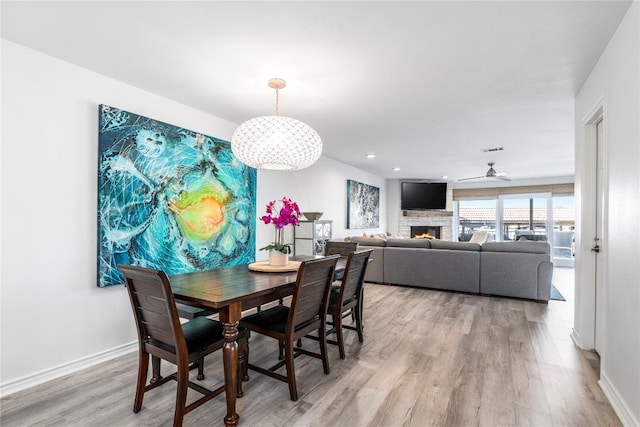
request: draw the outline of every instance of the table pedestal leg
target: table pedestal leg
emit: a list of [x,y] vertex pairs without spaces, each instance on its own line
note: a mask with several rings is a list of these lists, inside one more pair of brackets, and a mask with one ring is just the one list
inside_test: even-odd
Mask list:
[[241,303],[236,303],[223,308],[219,312],[219,317],[224,326],[223,333],[223,337],[225,341],[223,348],[223,357],[226,399],[227,405],[227,414],[224,419],[225,426],[236,426],[239,420],[239,416],[236,412],[236,394],[239,380],[238,375],[238,342],[237,344],[238,331],[237,326],[241,316]]

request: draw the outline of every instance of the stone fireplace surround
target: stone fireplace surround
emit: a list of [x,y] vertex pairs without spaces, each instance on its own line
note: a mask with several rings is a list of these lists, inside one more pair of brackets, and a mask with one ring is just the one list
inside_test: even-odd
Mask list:
[[452,239],[452,219],[453,213],[450,211],[402,211],[402,215],[399,216],[399,228],[398,226],[399,235],[404,238],[411,238],[411,226],[437,226],[441,227],[440,234],[441,232],[440,239],[451,241]]

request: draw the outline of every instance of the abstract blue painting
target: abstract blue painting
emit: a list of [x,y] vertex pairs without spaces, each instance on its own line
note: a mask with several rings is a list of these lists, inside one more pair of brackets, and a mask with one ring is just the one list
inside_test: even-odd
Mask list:
[[256,170],[241,163],[234,157],[229,142],[101,104],[99,110],[98,219],[98,287],[104,287],[123,283],[124,279],[117,267],[118,264],[127,264],[162,270],[170,275],[255,262]]
[[358,229],[375,228],[379,227],[379,188],[352,180],[347,180],[347,229]]

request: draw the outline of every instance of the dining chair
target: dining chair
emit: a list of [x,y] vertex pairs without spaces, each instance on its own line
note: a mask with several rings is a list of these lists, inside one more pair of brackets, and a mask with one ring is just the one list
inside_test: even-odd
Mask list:
[[[345,359],[345,353],[343,335],[343,328],[357,331],[359,342],[363,342],[362,300],[364,279],[370,256],[373,251],[372,249],[355,251],[349,255],[340,287],[337,290],[334,286],[331,290],[327,314],[333,318],[330,323],[332,327],[326,334],[336,333],[337,341],[327,340],[328,343],[337,344],[339,348],[340,358]],[[345,325],[341,322],[343,318],[349,316],[350,313],[355,321],[356,326]]]
[[[339,255],[342,257],[348,257],[352,253],[357,250],[358,242],[347,242],[329,241],[325,243],[324,254],[325,256],[334,255]],[[343,274],[343,270],[339,269],[336,273],[334,277],[334,281],[341,281]],[[337,287],[336,283],[333,287]]]
[[[225,391],[224,385],[212,390],[189,381],[189,371],[201,364],[204,357],[213,352],[222,348],[224,344],[222,323],[205,317],[197,317],[183,324],[180,322],[175,300],[168,277],[161,271],[126,265],[118,265],[125,278],[125,285],[128,290],[138,333],[139,357],[136,392],[134,400],[133,413],[141,411],[144,394],[170,380],[178,381],[173,426],[182,426],[184,415]],[[163,359],[177,366],[177,372],[164,378],[160,377],[146,385],[150,354],[155,361]],[[242,379],[246,370],[245,366],[248,349],[248,342],[249,331],[240,329],[238,334],[239,352],[237,397],[242,397]],[[193,388],[204,396],[186,406],[187,388]]]
[[[298,271],[291,301],[289,306],[279,304],[241,319],[240,326],[249,330],[278,340],[279,348],[284,349],[284,359],[269,368],[264,368],[250,363],[247,356],[246,364],[248,368],[257,372],[288,383],[291,400],[296,401],[298,397],[295,375],[294,358],[302,354],[308,355],[322,360],[325,375],[330,373],[326,339],[326,316],[329,299],[329,295],[337,261],[339,255],[327,257],[302,262]],[[320,354],[316,353],[294,346],[295,341],[311,332],[317,330],[319,335]],[[286,366],[286,376],[274,372],[283,366]]]
[[329,241],[325,243],[324,254],[326,256],[333,255],[348,256],[352,253],[357,250],[357,242],[345,242]]
[[[327,338],[327,343],[337,345],[342,360],[346,357],[344,347],[343,328],[353,330],[358,332],[358,340],[363,343],[364,339],[362,316],[362,304],[364,277],[367,271],[367,266],[373,249],[367,249],[352,253],[347,260],[340,286],[332,286],[329,298],[329,305],[327,309],[327,315],[331,317],[331,321],[326,323],[332,327],[327,331],[327,335],[336,334],[336,341]],[[346,325],[342,323],[342,319],[350,315],[357,326]],[[308,335],[304,338],[319,339],[314,335]]]

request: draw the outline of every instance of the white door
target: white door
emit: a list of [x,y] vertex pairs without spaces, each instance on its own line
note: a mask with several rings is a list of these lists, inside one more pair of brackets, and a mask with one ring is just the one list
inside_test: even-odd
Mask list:
[[604,146],[604,120],[600,119],[596,124],[596,217],[594,235],[592,246],[592,250],[595,266],[595,327],[594,348],[599,354],[602,344],[603,318],[602,311],[603,305],[604,265],[602,252],[603,248],[602,246],[604,231]]

